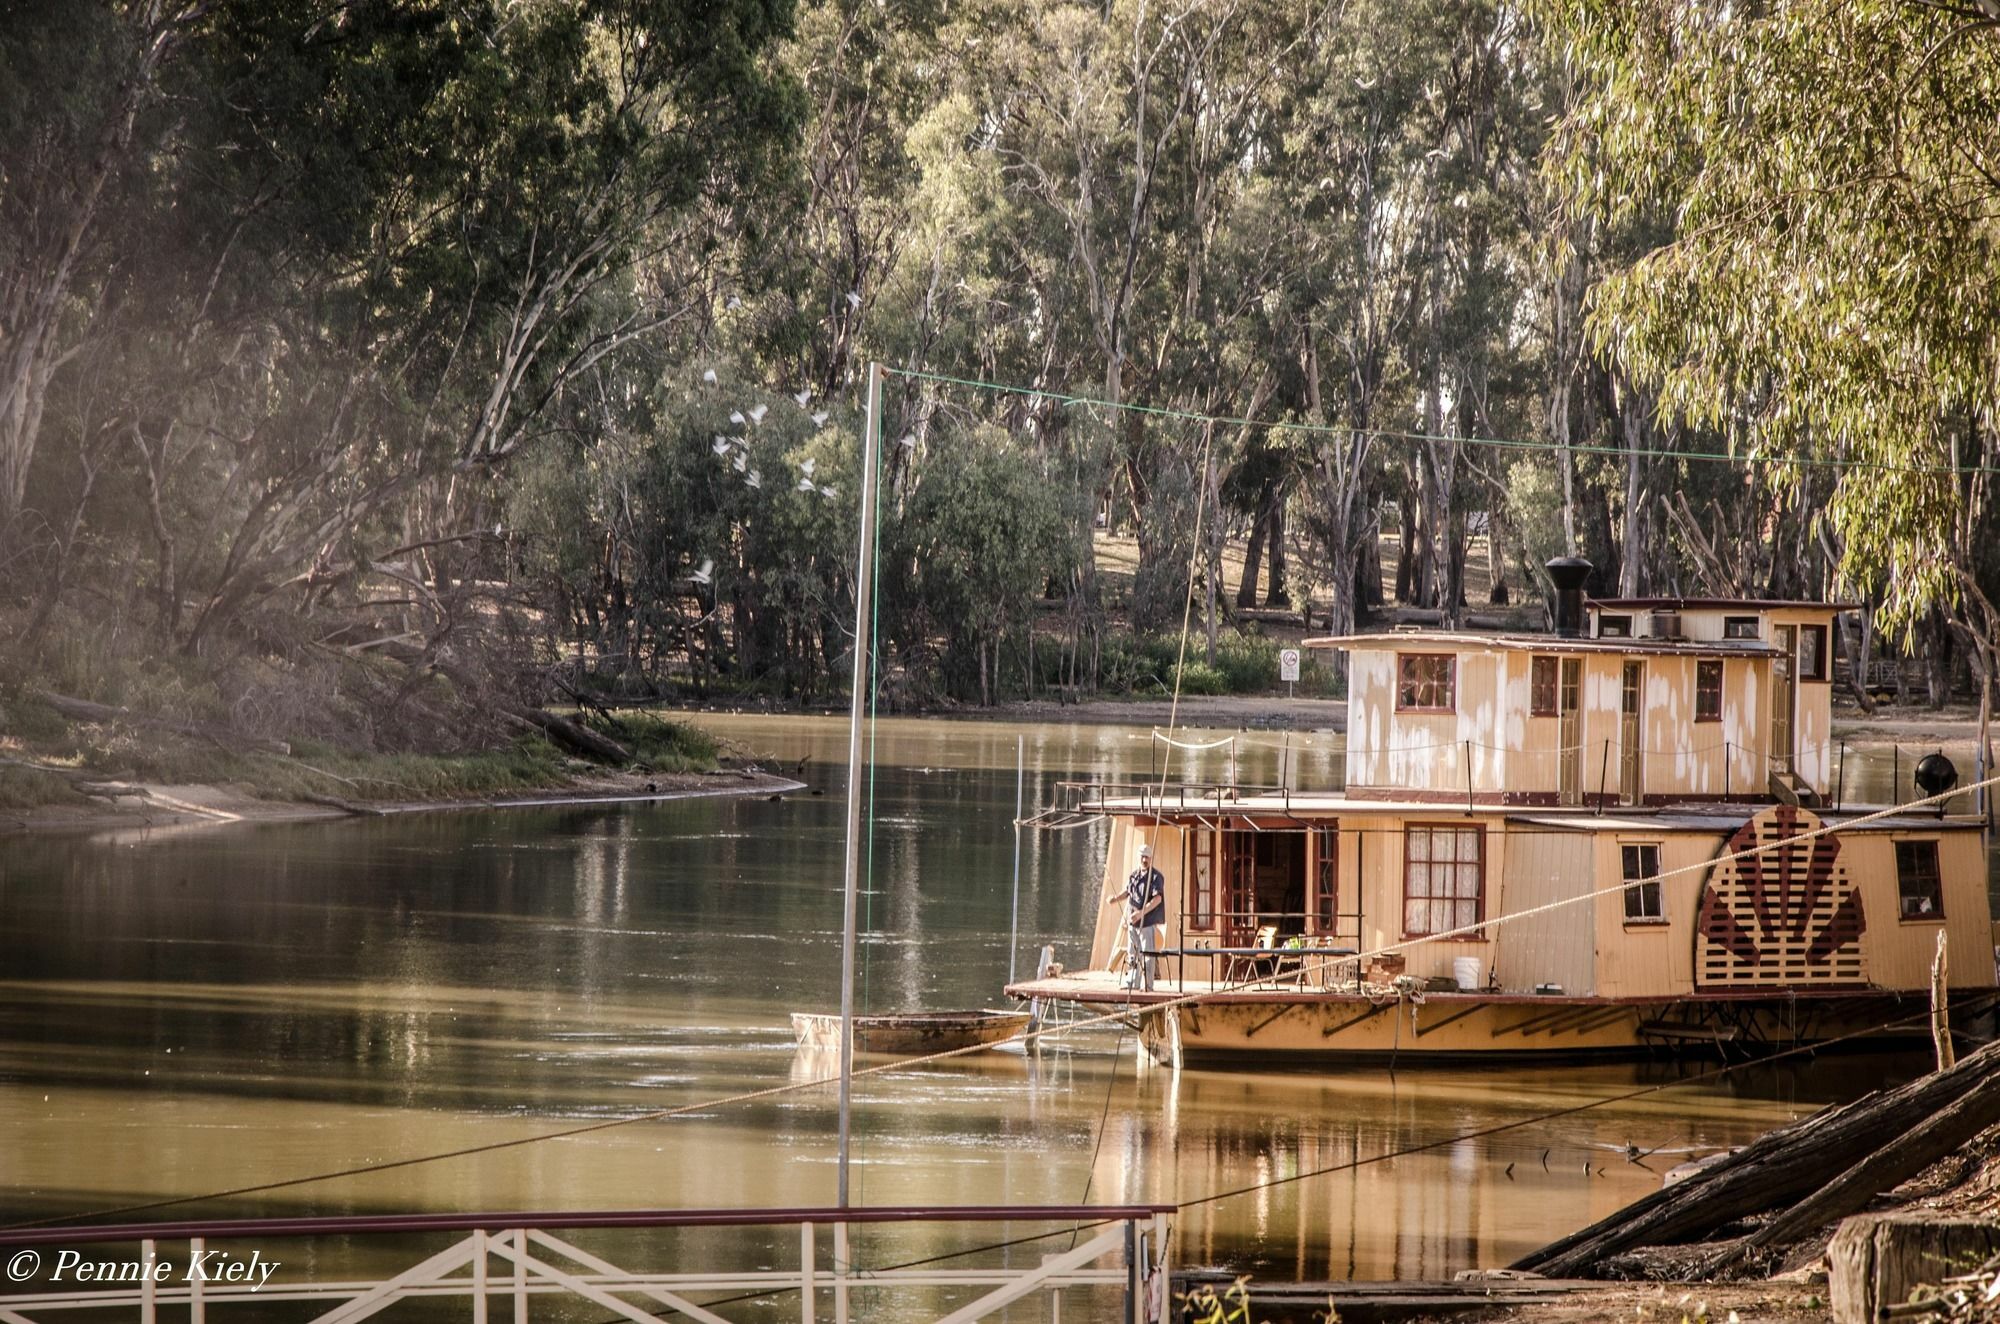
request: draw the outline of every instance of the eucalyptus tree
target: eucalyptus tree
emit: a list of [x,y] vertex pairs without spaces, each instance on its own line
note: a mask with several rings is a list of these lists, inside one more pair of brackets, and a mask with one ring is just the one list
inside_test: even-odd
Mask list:
[[621,352],[691,316],[696,286],[631,277],[646,253],[700,247],[705,216],[765,169],[794,119],[788,81],[766,58],[789,18],[785,0],[740,0],[688,9],[665,0],[552,0],[351,4],[94,2],[24,7],[5,25],[6,208],[31,223],[7,230],[0,286],[61,307],[53,323],[7,319],[10,416],[11,491],[93,504],[99,535],[117,545],[137,528],[162,636],[192,652],[254,606],[291,593],[310,606],[382,566],[410,590],[409,624],[435,638],[463,622],[451,601],[489,558],[490,476],[545,431],[571,425],[574,394]]
[[1993,519],[1987,501],[2000,383],[1994,222],[2000,32],[1984,7],[1791,0],[1750,7],[1545,0],[1542,16],[1567,51],[1577,84],[1550,157],[1550,176],[1573,214],[1615,225],[1649,208],[1672,213],[1674,235],[1599,285],[1589,314],[1597,346],[1654,389],[1672,417],[1716,430],[1787,485],[1806,472],[1793,458],[1842,462],[1825,504],[1846,585],[1880,595],[1886,619],[1907,625],[1942,604],[1971,648],[1982,695],[1991,695],[2000,612],[1980,555]]

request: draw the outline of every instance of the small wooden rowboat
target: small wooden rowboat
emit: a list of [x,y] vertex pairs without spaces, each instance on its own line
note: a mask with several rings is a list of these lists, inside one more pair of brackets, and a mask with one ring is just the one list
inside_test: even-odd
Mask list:
[[[1022,1032],[1031,1020],[1028,1012],[971,1010],[860,1016],[854,1018],[855,1051],[902,1056],[916,1056],[1002,1041]],[[804,1048],[839,1049],[841,1021],[837,1014],[792,1013],[792,1020],[798,1044]]]

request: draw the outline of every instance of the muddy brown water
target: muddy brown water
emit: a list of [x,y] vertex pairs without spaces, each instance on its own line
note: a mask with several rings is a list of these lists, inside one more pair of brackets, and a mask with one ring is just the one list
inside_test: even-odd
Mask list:
[[[821,795],[420,815],[386,819],[8,838],[0,843],[0,1222],[75,1215],[459,1148],[815,1077],[824,1067],[793,1050],[789,1012],[837,1007],[845,724],[832,718],[704,718],[720,734],[792,763]],[[958,1204],[1195,1201],[1176,1225],[1180,1259],[1304,1277],[1423,1277],[1500,1264],[1655,1187],[1663,1168],[1920,1068],[1921,1058],[1849,1055],[1768,1065],[1497,1134],[1453,1139],[1713,1065],[1646,1063],[1563,1068],[1249,1073],[1141,1068],[1127,1039],[1101,1035],[1043,1056],[894,1071],[856,1083],[855,1195],[864,1203]],[[873,739],[875,807],[859,994],[862,1011],[994,1005],[1007,974],[1016,736],[1025,737],[1029,804],[1049,801],[1062,778],[1156,776],[1162,752],[1143,728],[886,719]],[[486,1154],[159,1211],[144,1217],[832,1203],[835,1175],[833,1093],[824,1089]],[[1023,837],[1020,963],[1047,942],[1076,961],[1088,931],[1104,833],[1096,827]],[[1339,736],[1253,732],[1201,755],[1173,755],[1188,775],[1271,781],[1281,743],[1300,748],[1304,786],[1338,780]],[[790,1234],[702,1233],[703,1254],[773,1258]],[[902,1228],[873,1236],[875,1263],[952,1244],[943,1234]],[[1887,792],[1888,758],[1856,754],[1849,797]]]

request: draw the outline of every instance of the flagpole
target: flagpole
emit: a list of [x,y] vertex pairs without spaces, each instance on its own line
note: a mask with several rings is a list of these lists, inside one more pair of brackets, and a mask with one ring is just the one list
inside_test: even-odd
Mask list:
[[1018,946],[1022,814],[1024,806],[1025,735],[1017,733],[1017,765],[1016,810],[1014,817],[1013,864],[1012,877],[1012,914],[1010,926],[1008,981],[1010,985],[1016,981],[1016,954]]
[[843,1209],[850,1205],[851,1098],[853,1058],[854,977],[857,936],[857,905],[860,885],[863,723],[869,689],[870,631],[873,588],[877,456],[881,431],[882,369],[872,361],[867,368],[867,410],[864,425],[860,489],[861,505],[855,585],[855,618],[847,788],[839,1076],[837,1205]]

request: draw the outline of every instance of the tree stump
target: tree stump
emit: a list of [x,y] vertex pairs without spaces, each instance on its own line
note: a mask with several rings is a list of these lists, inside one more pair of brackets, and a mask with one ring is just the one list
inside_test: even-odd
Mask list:
[[1885,1308],[1907,1302],[1915,1288],[1974,1271],[2000,1250],[2000,1222],[1912,1213],[1858,1215],[1843,1221],[1828,1247],[1829,1295],[1835,1324],[1879,1324]]

